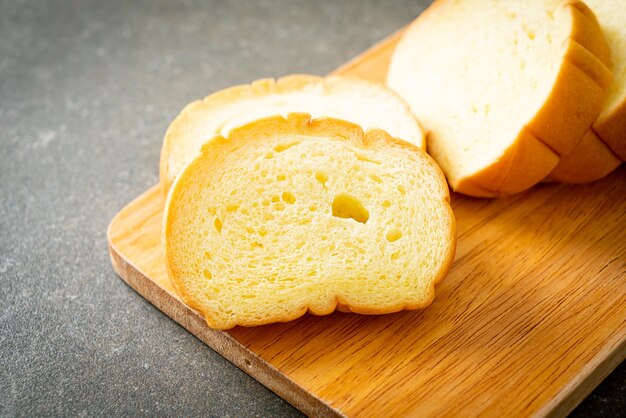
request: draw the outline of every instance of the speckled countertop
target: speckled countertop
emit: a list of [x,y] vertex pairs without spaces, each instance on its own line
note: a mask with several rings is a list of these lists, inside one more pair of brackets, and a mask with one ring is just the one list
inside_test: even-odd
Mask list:
[[[62,415],[299,416],[295,409],[218,355],[126,286],[113,272],[107,251],[106,228],[111,218],[125,204],[158,181],[158,161],[162,136],[169,122],[186,103],[218,89],[264,77],[300,72],[324,74],[405,24],[420,12],[427,1],[167,1],[0,1],[0,416]],[[623,364],[574,411],[573,416],[623,416],[626,409],[626,368]]]

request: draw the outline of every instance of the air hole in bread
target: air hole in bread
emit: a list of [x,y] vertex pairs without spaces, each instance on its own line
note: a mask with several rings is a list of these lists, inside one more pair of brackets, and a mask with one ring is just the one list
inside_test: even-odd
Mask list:
[[239,205],[237,204],[229,204],[226,206],[226,210],[229,212],[234,212],[238,210],[239,209]]
[[207,279],[209,280],[212,279],[212,274],[210,270],[206,269],[204,269],[203,272],[203,276]]
[[274,155],[271,153],[267,153],[265,156],[266,159],[272,159]]
[[321,171],[317,171],[315,176],[316,180],[320,182],[321,184],[325,185],[328,180],[329,179],[327,174],[325,172]]
[[398,229],[397,228],[393,228],[387,232],[386,239],[390,242],[394,242],[401,238],[403,236],[402,232]]
[[294,204],[296,200],[295,196],[292,193],[288,192],[283,192],[282,196],[282,200],[286,203],[290,204]]
[[358,160],[375,164],[381,164],[381,162],[380,161],[369,157],[361,153],[359,153],[355,152],[355,155]]
[[282,181],[284,181],[286,178],[287,177],[283,174],[278,174],[277,176],[277,180]]
[[373,173],[371,173],[370,172],[369,177],[376,182],[380,183],[384,182],[383,181],[380,176],[377,175]]
[[391,203],[387,200],[384,200],[381,204],[381,206],[386,208],[390,207]]
[[275,204],[274,207],[275,210],[281,211],[285,209],[285,205],[283,203],[279,202]]
[[317,206],[315,205],[310,205],[309,207],[309,211],[314,212],[317,210]]
[[300,139],[296,141],[294,141],[286,143],[279,144],[274,147],[274,150],[279,153],[284,151],[292,147],[301,143]]
[[214,222],[214,226],[218,233],[221,233],[222,227],[222,223],[220,219],[219,218],[215,218]]
[[406,188],[404,186],[400,185],[398,186],[397,187],[398,190],[403,196],[406,192]]
[[398,251],[391,254],[391,259],[393,260],[397,260],[400,256],[400,252]]
[[362,203],[357,199],[344,193],[336,195],[332,203],[332,215],[336,217],[348,219],[351,218],[360,223],[365,224],[369,218],[369,213]]

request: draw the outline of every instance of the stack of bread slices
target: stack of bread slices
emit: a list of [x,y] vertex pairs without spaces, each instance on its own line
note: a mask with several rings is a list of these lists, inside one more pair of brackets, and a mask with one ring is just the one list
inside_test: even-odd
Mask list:
[[438,0],[410,26],[395,50],[387,76],[387,84],[405,99],[428,133],[428,150],[443,170],[451,187],[458,192],[474,196],[492,197],[520,192],[543,180],[579,183],[597,180],[614,170],[626,156],[626,0],[588,0],[589,5],[577,0],[534,0],[530,1],[470,0],[464,1]]
[[167,197],[163,225],[163,246],[168,274],[180,298],[203,314],[211,327],[222,329],[291,320],[309,312],[321,316],[337,310],[371,315],[425,307],[434,299],[434,285],[445,276],[455,255],[455,221],[449,202],[448,185],[457,192],[480,197],[492,197],[524,191],[540,181],[586,182],[598,179],[616,168],[626,156],[626,0],[589,0],[594,11],[578,0],[438,0],[409,27],[397,47],[389,67],[387,86],[343,77],[290,76],[277,80],[265,79],[221,91],[188,105],[166,130],[160,162],[161,185]]

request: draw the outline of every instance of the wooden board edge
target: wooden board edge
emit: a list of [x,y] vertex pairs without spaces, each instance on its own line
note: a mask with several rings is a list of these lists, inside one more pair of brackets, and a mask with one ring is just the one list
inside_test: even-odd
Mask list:
[[569,381],[553,398],[536,412],[535,416],[539,417],[556,418],[565,417],[571,412],[626,358],[626,332],[622,332],[617,334],[610,343],[604,345],[602,349],[595,355],[593,359],[586,363],[577,376]]
[[328,74],[342,76],[352,71],[356,67],[363,63],[367,56],[376,56],[379,51],[384,49],[391,43],[398,42],[408,26],[407,24],[376,43],[366,50],[349,60],[332,71]]
[[211,329],[199,313],[186,306],[181,300],[175,297],[157,283],[149,278],[136,266],[122,255],[112,242],[110,234],[119,216],[124,213],[126,209],[145,194],[152,192],[154,188],[150,188],[136,199],[131,202],[114,217],[109,226],[107,233],[109,253],[114,271],[125,283],[158,309],[180,325],[216,352],[269,389],[296,408],[308,416],[323,417],[345,417],[345,415],[332,407],[313,394],[307,391],[267,362],[248,349],[226,332]]

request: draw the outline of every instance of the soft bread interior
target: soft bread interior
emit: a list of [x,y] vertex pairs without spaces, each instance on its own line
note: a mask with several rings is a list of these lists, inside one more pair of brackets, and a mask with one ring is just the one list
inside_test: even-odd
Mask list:
[[235,325],[255,325],[292,319],[305,313],[328,314],[339,304],[345,309],[363,313],[382,313],[427,306],[434,296],[433,286],[449,267],[454,250],[454,220],[448,202],[449,197],[443,176],[430,157],[414,146],[392,139],[383,131],[372,131],[365,135],[358,126],[330,119],[309,121],[307,115],[291,115],[288,119],[270,118],[232,131],[230,139],[218,138],[206,144],[201,154],[181,174],[170,192],[166,213],[164,242],[168,271],[179,293],[188,304],[204,313],[210,326],[227,329]]
[[404,101],[384,86],[360,80],[336,77],[323,78],[305,75],[288,77],[275,81],[270,79],[257,81],[251,85],[235,87],[208,97],[202,101],[192,103],[178,117],[169,128],[163,145],[161,174],[163,182],[168,189],[175,177],[198,153],[202,145],[209,139],[218,134],[227,136],[232,128],[260,118],[275,115],[286,115],[292,112],[304,112],[316,117],[328,116],[356,123],[365,129],[378,128],[385,130],[395,137],[402,138],[420,147],[425,147],[424,136],[417,121]]

